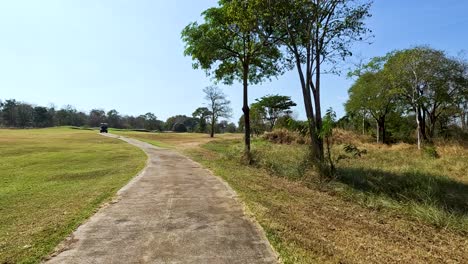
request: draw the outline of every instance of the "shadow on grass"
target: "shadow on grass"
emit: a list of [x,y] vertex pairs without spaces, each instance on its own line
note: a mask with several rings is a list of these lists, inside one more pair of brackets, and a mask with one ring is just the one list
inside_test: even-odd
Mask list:
[[406,202],[415,202],[421,204],[431,204],[449,213],[460,215],[468,216],[468,185],[460,182],[455,181],[443,176],[428,174],[417,172],[410,172],[398,174],[385,171],[360,168],[338,168],[338,180],[343,183],[357,190],[378,195],[384,195],[397,201]]

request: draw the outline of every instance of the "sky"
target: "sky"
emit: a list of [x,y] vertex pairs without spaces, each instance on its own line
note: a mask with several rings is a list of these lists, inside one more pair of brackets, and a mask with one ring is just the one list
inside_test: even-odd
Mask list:
[[[202,70],[193,70],[191,58],[183,55],[184,45],[180,37],[181,30],[192,21],[201,21],[201,11],[217,5],[218,0],[11,0],[2,0],[0,4],[0,101],[11,98],[38,105],[54,105],[59,108],[69,104],[84,112],[96,108],[107,110],[116,109],[122,114],[138,115],[153,111],[161,121],[177,114],[191,115],[196,108],[205,104],[203,88],[214,83]],[[353,81],[346,77],[347,70],[360,60],[383,55],[393,50],[409,48],[419,45],[425,45],[444,50],[450,55],[457,56],[461,50],[468,50],[468,0],[375,0],[371,10],[372,17],[366,22],[375,37],[368,43],[356,44],[353,48],[354,56],[343,62],[341,75],[325,75],[322,81],[322,109],[332,107],[340,117],[344,114],[343,104],[347,101],[347,92]],[[293,70],[269,82],[250,86],[249,101],[270,94],[290,95],[298,105],[294,110],[298,118],[305,119],[299,82],[297,73]],[[242,113],[242,88],[240,82],[230,86],[219,85],[231,101],[233,110],[232,121],[237,121]]]

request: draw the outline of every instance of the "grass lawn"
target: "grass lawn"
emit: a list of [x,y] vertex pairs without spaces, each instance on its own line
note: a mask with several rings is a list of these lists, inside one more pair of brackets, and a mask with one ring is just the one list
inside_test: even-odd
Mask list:
[[242,134],[233,134],[229,133],[223,134],[216,134],[214,138],[210,138],[209,135],[200,133],[157,133],[139,132],[128,130],[117,129],[112,129],[108,132],[119,135],[136,138],[140,140],[154,145],[159,147],[179,150],[183,150],[190,149],[215,140],[221,140],[238,139],[242,138]]
[[[366,143],[358,146],[368,152],[360,158],[351,158],[340,161],[338,165],[339,178],[331,183],[321,183],[313,173],[308,171],[303,158],[306,152],[305,146],[273,144],[259,139],[253,140],[253,153],[256,161],[254,166],[241,165],[242,141],[238,134],[236,140],[229,136],[220,135],[212,142],[205,135],[193,134],[174,134],[128,133],[127,135],[158,145],[165,145],[182,152],[199,162],[229,183],[266,232],[267,236],[285,263],[431,263],[438,262],[463,263],[468,258],[468,247],[466,238],[468,233],[468,198],[467,149],[460,146],[440,146],[438,150],[441,157],[436,160],[425,156],[409,145],[381,146]],[[342,146],[337,146],[338,153]]]
[[0,263],[35,263],[48,254],[68,235],[103,203],[107,201],[124,185],[144,167],[146,156],[141,150],[121,141],[100,136],[94,131],[65,128],[51,128],[49,129],[14,130],[0,129]]

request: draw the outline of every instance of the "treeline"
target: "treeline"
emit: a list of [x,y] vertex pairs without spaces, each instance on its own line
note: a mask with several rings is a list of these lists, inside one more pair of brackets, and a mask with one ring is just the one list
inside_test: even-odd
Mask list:
[[467,139],[468,119],[468,63],[460,58],[448,56],[444,51],[433,49],[429,47],[418,47],[410,49],[392,52],[382,57],[373,58],[370,62],[357,68],[350,76],[358,77],[349,91],[349,100],[345,103],[346,116],[339,120],[339,126],[364,133],[374,134],[378,142],[389,143],[398,141],[417,142],[419,147],[425,142],[431,143],[435,138],[449,138]]
[[[138,116],[122,115],[115,109],[106,112],[101,109],[93,109],[88,112],[78,111],[73,106],[69,105],[59,109],[53,106],[45,107],[18,101],[14,99],[8,99],[10,100],[0,101],[0,127],[11,128],[41,128],[59,126],[98,127],[103,123],[107,123],[109,127],[113,128],[155,131],[194,132],[208,132],[209,126],[205,125],[205,121],[196,116],[196,112],[192,117],[184,115],[178,115],[170,117],[165,121],[159,120],[155,114],[150,112]],[[214,129],[217,133],[232,132],[238,131],[236,125],[225,120],[214,123]]]

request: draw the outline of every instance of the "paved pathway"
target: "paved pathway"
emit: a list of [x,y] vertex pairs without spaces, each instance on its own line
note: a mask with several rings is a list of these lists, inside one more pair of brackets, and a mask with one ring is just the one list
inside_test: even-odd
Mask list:
[[[62,252],[50,259],[48,263],[227,263],[277,263],[276,257],[266,239],[256,226],[244,214],[241,204],[237,201],[235,193],[219,179],[189,159],[172,151],[158,148],[134,139],[119,137],[121,139],[144,150],[149,157],[147,167],[125,187],[119,191],[116,201],[101,209],[84,224],[78,228],[66,242]],[[107,135],[113,137],[119,136]]]

